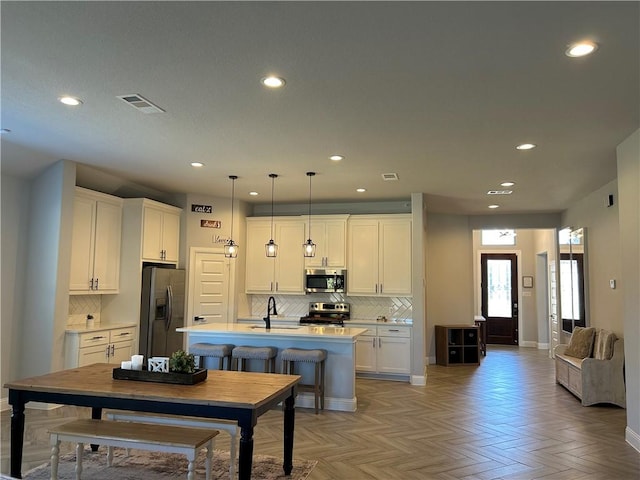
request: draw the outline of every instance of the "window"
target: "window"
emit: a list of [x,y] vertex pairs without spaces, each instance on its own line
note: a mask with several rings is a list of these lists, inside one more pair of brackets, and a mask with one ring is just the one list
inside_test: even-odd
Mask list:
[[515,245],[515,239],[516,235],[515,230],[511,229],[502,229],[498,230],[481,230],[481,241],[482,245],[508,245],[512,246]]

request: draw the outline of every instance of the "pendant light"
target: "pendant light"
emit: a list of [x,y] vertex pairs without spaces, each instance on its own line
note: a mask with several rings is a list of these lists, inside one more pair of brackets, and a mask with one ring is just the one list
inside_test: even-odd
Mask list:
[[271,195],[271,237],[269,241],[265,246],[265,252],[267,257],[276,257],[277,255],[278,245],[274,242],[273,237],[273,224],[274,202],[274,181],[279,175],[272,173],[268,175],[270,176],[272,182]]
[[229,177],[232,181],[231,209],[231,224],[230,237],[225,245],[224,250],[224,256],[227,258],[236,258],[238,251],[238,245],[234,242],[233,237],[234,204],[235,181],[238,177],[235,175],[230,175]]
[[309,178],[309,200],[308,221],[309,237],[306,242],[303,246],[304,257],[315,257],[316,248],[316,244],[313,243],[311,239],[311,177],[315,176],[315,172],[307,172],[306,174]]

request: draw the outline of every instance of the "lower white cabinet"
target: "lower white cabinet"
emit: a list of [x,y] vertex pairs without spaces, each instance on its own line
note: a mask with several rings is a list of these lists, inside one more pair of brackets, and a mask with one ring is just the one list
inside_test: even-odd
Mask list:
[[367,332],[356,338],[356,372],[408,375],[411,370],[411,327],[405,326],[381,326],[371,327],[364,325],[351,325],[349,326],[364,328],[368,328]]
[[129,360],[134,353],[135,327],[114,327],[81,332],[72,330],[66,331],[65,368],[74,368],[97,363],[112,363],[117,366],[122,361]]

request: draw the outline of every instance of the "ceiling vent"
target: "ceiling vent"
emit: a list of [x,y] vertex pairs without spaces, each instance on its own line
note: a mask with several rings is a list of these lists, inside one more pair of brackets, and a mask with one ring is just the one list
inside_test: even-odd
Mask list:
[[383,180],[386,181],[395,181],[399,180],[399,178],[397,174],[395,173],[383,173],[382,176]]
[[486,193],[489,195],[509,195],[513,193],[513,191],[511,190],[491,190]]
[[129,94],[125,95],[120,95],[116,97],[120,99],[129,105],[135,108],[141,112],[146,114],[159,113],[164,113],[165,111],[159,107],[153,104],[138,94]]

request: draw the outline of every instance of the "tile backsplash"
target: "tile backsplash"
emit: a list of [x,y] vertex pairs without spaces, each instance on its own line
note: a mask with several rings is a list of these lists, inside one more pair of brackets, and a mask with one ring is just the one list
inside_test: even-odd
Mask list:
[[95,324],[100,324],[100,318],[102,295],[71,295],[69,298],[69,308],[67,325],[70,326],[84,325],[88,314],[93,315]]
[[[277,305],[278,315],[299,317],[308,314],[309,302],[346,302],[351,304],[351,318],[362,319],[375,319],[382,315],[391,318],[412,319],[412,297],[357,297],[338,294],[324,294],[311,294],[302,296],[288,295],[274,295]],[[251,310],[250,315],[266,315],[269,295],[251,295]]]

